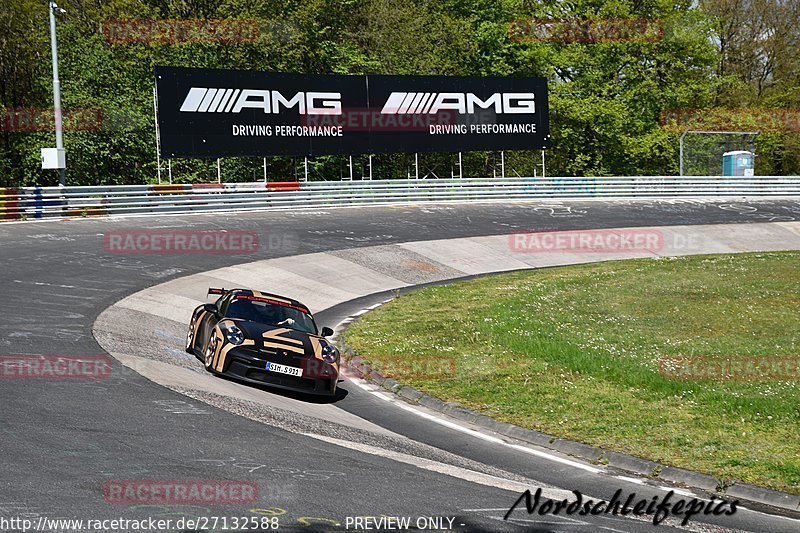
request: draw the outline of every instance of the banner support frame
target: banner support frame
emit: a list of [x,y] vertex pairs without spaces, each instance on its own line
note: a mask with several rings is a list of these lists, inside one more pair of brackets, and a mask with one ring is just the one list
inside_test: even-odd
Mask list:
[[158,120],[157,90],[157,86],[154,82],[153,91],[154,113],[155,136],[156,144],[157,165],[157,169],[158,183],[161,184],[162,182],[161,172],[162,170],[161,166],[160,145],[160,134]]

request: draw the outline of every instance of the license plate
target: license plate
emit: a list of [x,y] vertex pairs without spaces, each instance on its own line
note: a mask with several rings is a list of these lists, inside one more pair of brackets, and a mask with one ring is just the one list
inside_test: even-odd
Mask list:
[[301,377],[303,373],[303,369],[280,364],[272,362],[268,362],[266,365],[266,370],[274,372],[281,373],[298,377]]

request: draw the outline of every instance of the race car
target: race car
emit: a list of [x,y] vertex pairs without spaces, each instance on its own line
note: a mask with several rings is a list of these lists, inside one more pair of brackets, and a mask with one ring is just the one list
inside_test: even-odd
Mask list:
[[324,337],[333,336],[333,329],[326,327],[319,330],[308,308],[298,301],[281,296],[247,289],[210,288],[207,295],[220,295],[215,303],[208,303],[197,307],[192,314],[186,341],[186,351],[201,360],[208,371],[218,375],[225,375],[242,381],[313,394],[334,395],[338,384],[340,356],[338,349]]

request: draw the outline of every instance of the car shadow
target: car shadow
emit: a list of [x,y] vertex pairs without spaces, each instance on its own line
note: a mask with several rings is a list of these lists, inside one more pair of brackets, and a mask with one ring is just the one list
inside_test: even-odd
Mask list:
[[228,381],[233,382],[266,392],[274,395],[312,404],[331,404],[336,403],[344,399],[349,394],[347,390],[342,388],[343,379],[339,379],[339,383],[335,394],[331,396],[309,394],[298,391],[295,391],[262,385],[241,380],[238,379],[234,376],[221,375],[217,374],[216,377]]

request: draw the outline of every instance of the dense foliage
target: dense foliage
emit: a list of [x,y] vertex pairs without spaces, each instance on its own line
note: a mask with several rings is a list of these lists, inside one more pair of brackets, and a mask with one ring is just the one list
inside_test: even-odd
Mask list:
[[[57,16],[63,109],[102,110],[101,131],[66,131],[69,184],[113,184],[153,182],[156,178],[155,134],[153,122],[152,73],[155,65],[237,68],[285,72],[545,76],[550,80],[552,148],[547,155],[547,175],[677,175],[678,132],[663,129],[659,122],[664,109],[708,107],[800,107],[800,24],[800,3],[793,0],[701,0],[604,0],[229,0],[59,0],[66,13]],[[53,108],[47,0],[4,0],[0,9],[0,109]],[[104,22],[125,19],[237,19],[258,21],[258,38],[248,42],[217,43],[199,42],[114,43],[103,34]],[[652,41],[580,42],[526,42],[509,35],[509,23],[520,18],[564,18],[660,19],[664,38]],[[0,145],[0,186],[57,184],[57,173],[40,169],[39,148],[54,145],[52,130],[21,132],[5,118]],[[796,174],[800,172],[800,135],[796,133],[762,133],[758,143],[758,174]],[[217,178],[215,161],[177,160],[172,163],[176,181],[209,181]],[[250,181],[263,177],[261,159],[224,159],[221,166],[225,181]],[[388,155],[375,158],[375,178],[405,177],[412,159],[404,155]],[[337,179],[347,171],[343,157],[322,157],[312,161],[314,179]],[[266,170],[271,179],[292,179],[302,168],[302,159],[269,158]],[[466,175],[491,176],[495,153],[465,153]],[[450,177],[453,154],[426,154],[421,160],[439,176]],[[522,175],[533,175],[537,153],[510,153],[509,165]]]

